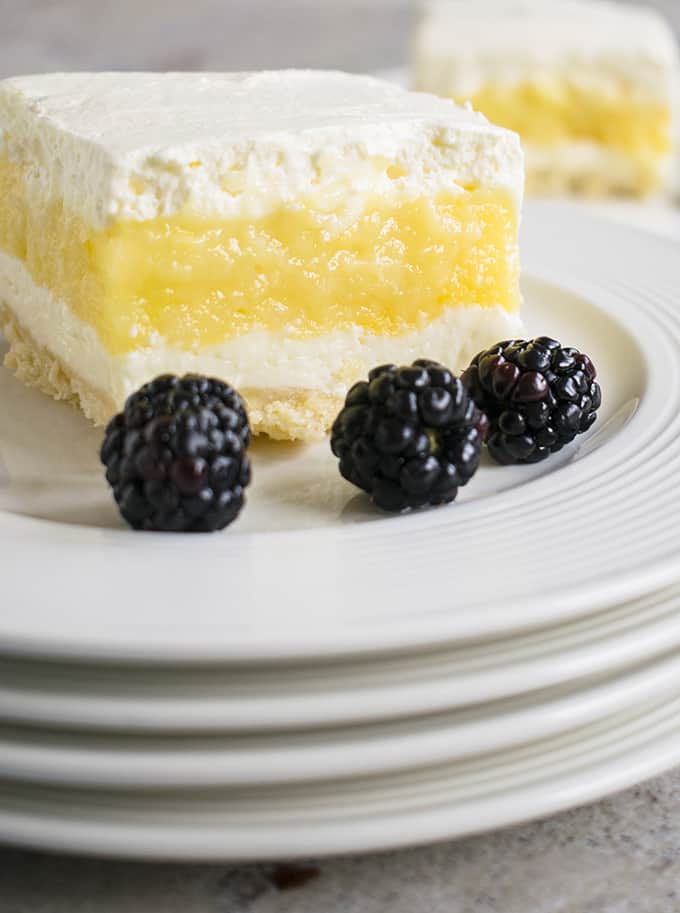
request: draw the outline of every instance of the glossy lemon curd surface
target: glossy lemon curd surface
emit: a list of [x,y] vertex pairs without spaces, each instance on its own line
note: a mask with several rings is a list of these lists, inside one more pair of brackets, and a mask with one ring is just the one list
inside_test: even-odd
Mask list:
[[16,166],[0,165],[0,197],[12,201],[0,209],[0,248],[23,260],[36,283],[49,289],[95,330],[111,354],[123,354],[162,339],[169,345],[188,351],[217,344],[258,328],[306,337],[356,326],[381,334],[400,334],[423,326],[454,304],[500,305],[511,312],[519,308],[516,202],[502,190],[464,189],[416,199],[366,197],[357,209],[355,199],[330,211],[311,199],[280,206],[261,218],[208,219],[188,212],[144,222],[116,222],[104,231],[94,232],[58,202],[41,207],[29,204]]
[[591,140],[641,159],[654,160],[670,153],[672,145],[672,115],[669,106],[641,101],[625,86],[615,95],[594,92],[561,79],[512,84],[487,83],[470,100],[475,108],[483,113],[492,121],[517,132],[527,141],[540,145],[550,145],[581,140]]

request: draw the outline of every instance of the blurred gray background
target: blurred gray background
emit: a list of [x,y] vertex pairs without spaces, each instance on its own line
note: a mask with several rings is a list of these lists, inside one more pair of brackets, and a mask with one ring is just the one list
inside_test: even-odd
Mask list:
[[[407,60],[410,31],[417,15],[418,0],[0,0],[0,76],[59,70],[130,69],[167,70],[207,69],[222,70],[289,67],[326,67],[363,71],[398,66]],[[650,4],[663,10],[680,29],[680,0],[650,0]]]

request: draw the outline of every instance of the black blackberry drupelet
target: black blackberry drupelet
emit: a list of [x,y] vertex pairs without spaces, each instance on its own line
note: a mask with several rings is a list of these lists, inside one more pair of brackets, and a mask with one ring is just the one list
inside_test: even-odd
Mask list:
[[237,517],[244,503],[244,490],[250,482],[250,467],[247,451],[250,441],[250,429],[243,401],[237,392],[222,381],[194,375],[179,376],[160,376],[142,387],[128,398],[123,412],[115,416],[107,427],[100,455],[121,514],[134,529],[165,531],[212,531],[224,528]]
[[564,347],[550,337],[539,337],[530,341],[516,340],[501,342],[477,355],[463,375],[463,379],[479,407],[488,415],[490,426],[487,443],[491,456],[501,464],[540,462],[594,425],[601,402],[601,391],[596,379],[596,369],[588,356],[571,347]]
[[347,394],[344,407],[332,427],[331,449],[339,461],[340,472],[350,482],[369,493],[375,504],[386,511],[401,511],[411,508],[449,503],[456,498],[459,487],[466,484],[478,469],[483,438],[486,432],[486,417],[479,411],[463,383],[441,364],[426,360],[418,360],[408,367],[382,366],[371,371],[367,380],[356,383]]

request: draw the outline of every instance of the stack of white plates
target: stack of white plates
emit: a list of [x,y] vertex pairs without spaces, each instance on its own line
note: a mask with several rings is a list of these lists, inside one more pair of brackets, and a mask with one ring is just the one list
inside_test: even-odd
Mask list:
[[222,535],[189,537],[134,534],[121,527],[97,465],[98,434],[74,412],[47,401],[0,372],[0,550],[3,580],[0,619],[0,839],[26,845],[146,857],[246,859],[303,855],[394,846],[479,831],[587,801],[680,762],[680,262],[675,245],[551,205],[534,204],[523,232],[527,333],[549,334],[588,352],[598,366],[605,399],[599,422],[585,438],[540,466],[507,468],[485,464],[455,506],[386,519],[342,481],[326,444],[308,448],[256,444],[254,485],[243,517]]

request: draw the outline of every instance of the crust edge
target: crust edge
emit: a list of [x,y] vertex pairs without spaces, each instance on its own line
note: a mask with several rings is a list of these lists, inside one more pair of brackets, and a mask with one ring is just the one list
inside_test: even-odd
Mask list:
[[[0,328],[9,346],[3,364],[23,383],[44,393],[56,400],[72,403],[97,425],[105,425],[122,406],[89,384],[69,369],[46,347],[40,344],[24,329],[8,306],[0,301]],[[267,435],[273,439],[311,441],[318,440],[326,434],[342,405],[342,397],[311,390],[244,389],[239,391],[245,400],[253,433]]]

